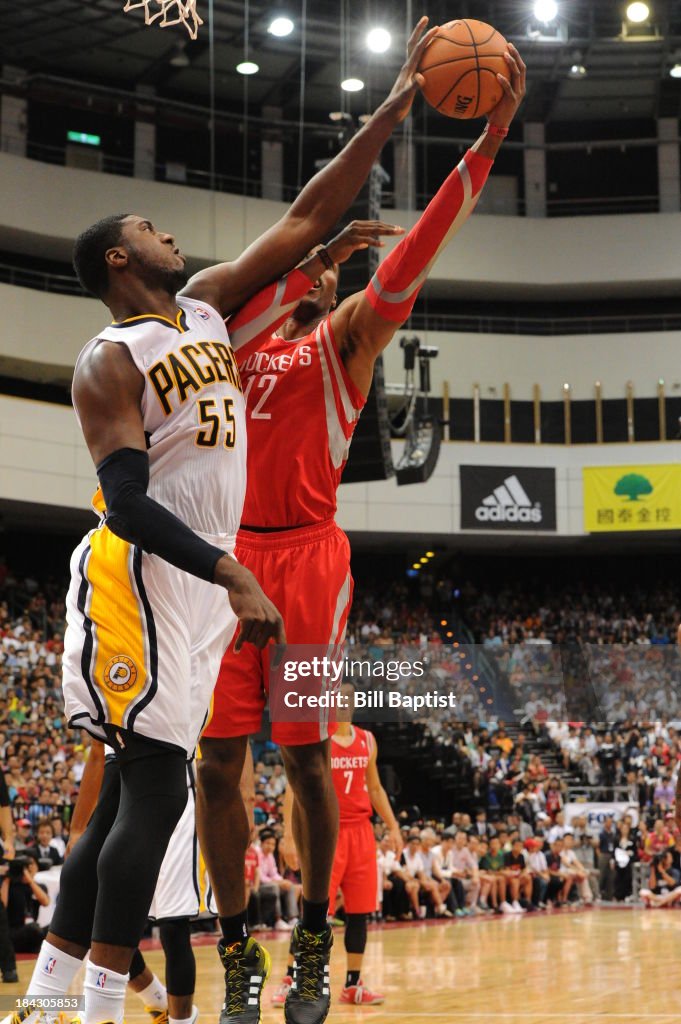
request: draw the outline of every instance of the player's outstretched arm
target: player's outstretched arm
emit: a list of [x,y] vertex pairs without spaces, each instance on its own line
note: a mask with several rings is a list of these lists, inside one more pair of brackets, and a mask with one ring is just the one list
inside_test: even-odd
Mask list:
[[73,380],[73,400],[78,412],[85,439],[96,467],[107,510],[107,525],[114,534],[150,553],[155,554],[182,570],[207,581],[216,583],[228,591],[232,608],[241,623],[235,647],[238,652],[245,641],[262,648],[272,639],[285,644],[283,621],[278,611],[265,595],[252,574],[221,549],[204,541],[175,515],[148,495],[149,465],[141,408],[143,381],[124,345],[102,340],[79,365]]
[[378,221],[354,221],[347,226],[328,244],[320,247],[326,254],[326,260],[317,251],[295,269],[275,283],[267,286],[251,298],[228,322],[230,341],[235,351],[244,350],[247,345],[255,345],[266,339],[284,323],[310,289],[311,285],[329,271],[329,263],[337,265],[344,263],[356,251],[372,247],[383,247],[382,236],[394,236],[404,233],[404,229]]
[[395,851],[398,855],[402,852],[403,846],[402,835],[387,794],[381,783],[377,767],[377,746],[374,738],[366,772],[366,781],[368,794],[373,808],[381,818],[388,828]]
[[[366,290],[347,299],[332,316],[333,331],[348,373],[363,394],[368,394],[376,358],[407,319],[437,257],[463,225],[474,210],[502,141],[502,137],[490,134],[487,126],[479,140],[465,155],[443,184],[415,225],[381,264]],[[489,123],[506,130],[524,97],[526,68],[517,50],[510,45],[506,56],[511,76],[510,80],[504,79],[504,97],[489,117]]]
[[437,29],[426,30],[428,18],[420,19],[409,40],[407,58],[389,95],[369,120],[334,159],[309,181],[283,218],[247,248],[237,260],[201,271],[190,280],[182,294],[212,304],[224,317],[243,306],[245,302],[265,285],[279,278],[297,264],[337,223],[356,197],[384,145],[397,125],[407,116],[423,79],[417,71],[421,56]]

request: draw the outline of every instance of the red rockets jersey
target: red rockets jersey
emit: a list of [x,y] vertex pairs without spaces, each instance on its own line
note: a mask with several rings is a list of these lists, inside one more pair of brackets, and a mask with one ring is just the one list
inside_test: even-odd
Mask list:
[[341,825],[365,820],[371,816],[373,811],[368,792],[366,774],[369,761],[376,744],[372,733],[357,727],[353,726],[353,739],[349,746],[340,745],[335,735],[331,737],[331,762],[332,778],[338,799]]
[[288,342],[276,335],[259,336],[235,352],[247,406],[248,455],[247,460],[248,487],[242,518],[243,526],[292,527],[314,524],[335,517],[337,492],[353,433],[365,400],[345,369],[334,341],[331,319],[327,318],[309,335]]

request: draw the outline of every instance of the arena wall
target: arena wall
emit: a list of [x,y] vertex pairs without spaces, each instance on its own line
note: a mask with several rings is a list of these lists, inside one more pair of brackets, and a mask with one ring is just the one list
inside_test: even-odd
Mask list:
[[[664,378],[668,396],[681,395],[681,369],[678,356],[681,345],[681,332],[662,332],[567,336],[526,336],[418,331],[422,342],[439,347],[440,355],[431,365],[433,394],[440,395],[445,380],[453,397],[471,398],[475,382],[480,385],[482,398],[501,397],[504,383],[509,383],[513,400],[532,400],[534,384],[540,384],[543,400],[561,400],[563,383],[570,382],[574,399],[593,399],[595,380],[602,381],[604,398],[624,398],[627,381],[634,381],[636,397],[656,397],[658,380]],[[107,322],[106,310],[98,301],[0,284],[3,324],[0,334],[0,372],[23,377],[69,381],[79,349]],[[386,353],[386,380],[394,384],[404,381],[402,352],[395,342]]]
[[[338,521],[344,529],[363,532],[444,535],[460,534],[459,465],[511,467],[554,467],[556,472],[557,536],[572,537],[584,535],[582,515],[582,470],[583,466],[644,465],[679,463],[678,442],[635,445],[565,446],[444,444],[435,473],[425,485],[398,487],[394,479],[366,484],[347,484],[340,487]],[[71,408],[0,396],[0,475],[3,498],[76,509],[88,509],[97,479]],[[394,442],[395,459],[401,454],[401,443]]]
[[[675,213],[540,220],[490,215],[475,215],[462,231],[459,241],[442,255],[432,276],[433,283],[447,282],[447,293],[462,295],[555,298],[559,296],[676,294],[681,273],[681,214]],[[173,231],[186,254],[201,260],[234,259],[245,246],[283,214],[287,206],[274,201],[242,197],[46,164],[1,152],[0,247],[68,258],[74,234],[101,216],[116,211],[141,212],[161,228]],[[385,211],[387,219],[409,227],[416,215],[397,210]]]

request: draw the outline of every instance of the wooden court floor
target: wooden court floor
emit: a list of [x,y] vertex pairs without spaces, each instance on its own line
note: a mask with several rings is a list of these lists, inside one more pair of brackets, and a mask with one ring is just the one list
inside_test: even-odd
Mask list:
[[[486,919],[447,923],[421,924],[370,930],[364,973],[367,983],[387,996],[383,1007],[365,1008],[332,1005],[328,1024],[427,1022],[505,1021],[509,1024],[592,1024],[596,1022],[661,1024],[681,1020],[681,911],[601,910]],[[223,995],[220,970],[214,947],[202,945],[196,949],[198,975],[196,1000],[204,1024],[216,1024]],[[263,1024],[283,1023],[283,1011],[270,1007],[268,998],[283,972],[288,946],[287,936],[265,934],[261,938],[273,955],[273,974],[265,990]],[[343,930],[337,930],[332,961],[332,990],[336,998],[344,977]],[[147,1019],[136,996],[129,996],[126,1008],[127,1024],[142,1024]],[[157,949],[144,952],[149,964],[162,978],[163,956]],[[22,983],[29,981],[32,963],[19,964]],[[18,986],[2,986],[5,996]]]

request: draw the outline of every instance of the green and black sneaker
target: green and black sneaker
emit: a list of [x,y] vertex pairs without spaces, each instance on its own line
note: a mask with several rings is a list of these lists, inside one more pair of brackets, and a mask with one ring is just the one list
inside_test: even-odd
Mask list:
[[225,970],[225,983],[226,989],[225,1000],[219,1019],[219,1024],[260,1024],[261,1017],[260,1004],[263,986],[271,970],[271,957],[267,950],[250,937],[243,941],[239,941],[226,946],[222,943],[218,943],[218,951]]
[[330,998],[329,962],[333,938],[332,930],[328,925],[322,933],[312,933],[298,924],[292,933],[290,950],[294,957],[293,974],[293,981],[285,1001],[284,1012],[286,1024],[323,1024],[329,1012]]

